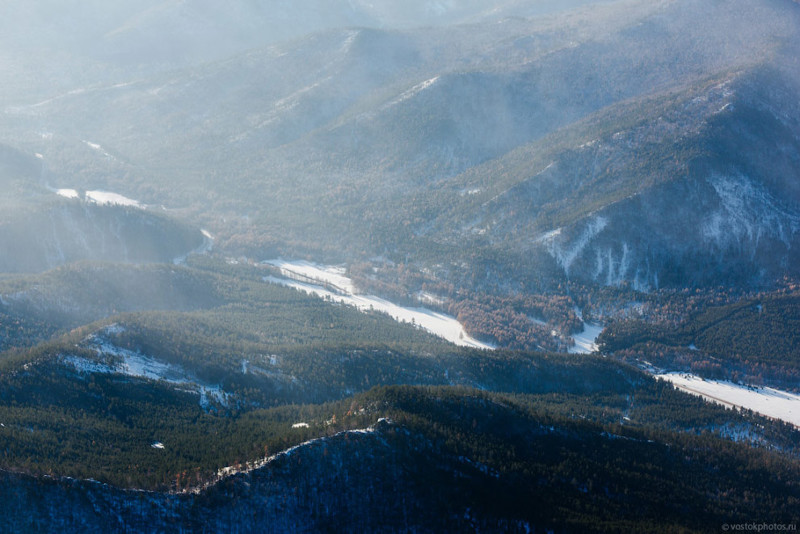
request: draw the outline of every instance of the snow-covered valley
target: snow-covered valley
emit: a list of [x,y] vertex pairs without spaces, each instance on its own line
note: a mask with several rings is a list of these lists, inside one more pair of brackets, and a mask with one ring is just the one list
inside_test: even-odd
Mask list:
[[278,259],[264,261],[263,263],[279,268],[283,278],[272,276],[264,276],[264,281],[294,288],[330,301],[353,306],[364,312],[377,311],[385,313],[397,321],[416,325],[431,333],[457,345],[490,350],[496,348],[492,345],[475,339],[469,335],[454,317],[422,307],[409,307],[401,306],[376,296],[357,294],[351,279],[345,276],[345,270],[340,267],[326,266],[304,261],[290,261]]
[[800,395],[786,392],[766,387],[756,387],[737,384],[726,381],[718,381],[705,379],[691,374],[672,372],[674,373],[656,374],[655,377],[671,382],[676,388],[694,395],[700,396],[708,401],[739,409],[744,408],[768,417],[781,420],[800,428]]

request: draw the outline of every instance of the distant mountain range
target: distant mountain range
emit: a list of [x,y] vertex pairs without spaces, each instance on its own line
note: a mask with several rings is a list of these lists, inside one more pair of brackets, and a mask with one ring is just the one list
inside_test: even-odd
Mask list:
[[[219,31],[237,26],[236,44],[188,48],[211,62],[159,62],[151,51],[144,52],[136,68],[74,49],[75,64],[113,64],[105,83],[78,85],[64,92],[19,99],[4,112],[5,141],[21,150],[40,153],[53,182],[122,191],[150,203],[176,207],[221,235],[218,245],[251,255],[267,246],[283,250],[348,251],[346,260],[382,252],[449,262],[434,249],[464,242],[488,255],[544,250],[560,277],[601,284],[629,283],[638,288],[726,283],[767,283],[785,273],[796,273],[800,211],[797,186],[798,110],[797,104],[798,6],[789,1],[730,4],[678,0],[667,2],[602,2],[574,9],[541,4],[548,14],[530,18],[509,16],[536,10],[527,2],[510,2],[487,12],[480,3],[437,2],[398,6],[377,3],[327,7],[338,17],[327,17],[319,6],[306,6],[320,18],[291,15],[304,22],[288,42],[265,28],[283,26],[283,11],[245,2],[220,16],[218,6],[199,2],[159,3],[129,12],[101,10],[105,41],[157,42],[147,36],[178,16],[186,30],[175,39],[204,36],[210,20]],[[24,21],[42,25],[50,12],[27,8]],[[270,46],[226,55],[264,42],[274,40]],[[104,147],[104,155],[86,146],[87,142]]]

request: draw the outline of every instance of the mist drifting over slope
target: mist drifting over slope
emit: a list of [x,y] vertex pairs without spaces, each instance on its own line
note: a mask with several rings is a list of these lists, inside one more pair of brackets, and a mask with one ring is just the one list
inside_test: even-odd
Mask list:
[[[611,285],[626,281],[647,289],[675,283],[706,284],[719,275],[758,283],[792,269],[798,212],[792,156],[762,159],[757,156],[773,144],[795,143],[797,114],[789,96],[796,88],[797,6],[791,2],[717,3],[678,0],[665,2],[504,2],[489,9],[481,2],[361,3],[357,2],[241,3],[223,7],[209,2],[160,2],[124,7],[97,4],[16,6],[14,31],[5,32],[8,105],[4,108],[5,141],[23,152],[40,154],[49,185],[115,190],[149,203],[184,209],[191,219],[220,233],[220,245],[251,255],[259,249],[313,249],[322,255],[345,248],[347,262],[360,252],[427,255],[428,249],[461,241],[487,251],[542,249],[562,276]],[[698,231],[664,234],[663,216],[623,199],[652,195],[682,207]],[[756,229],[759,207],[753,204],[741,215],[730,213],[734,192],[758,190],[764,207],[780,215]],[[725,141],[722,132],[736,131],[741,120],[761,124],[745,154]],[[674,281],[668,272],[675,263],[711,265],[708,270],[691,267]],[[634,221],[640,233],[626,236]]]
[[[795,0],[268,0],[12,1],[0,8],[0,446],[1,515],[13,529],[204,529],[256,531],[320,530],[643,531],[705,531],[754,520],[797,522],[800,439],[792,412],[800,384],[800,6]],[[780,396],[790,409],[764,411],[762,403]],[[676,390],[657,376],[668,378],[699,398]],[[744,408],[734,412],[707,400]]]

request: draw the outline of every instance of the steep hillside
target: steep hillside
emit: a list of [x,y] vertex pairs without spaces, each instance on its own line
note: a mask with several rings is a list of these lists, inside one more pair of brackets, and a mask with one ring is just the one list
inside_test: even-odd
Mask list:
[[[475,16],[473,4],[451,4],[471,23],[419,29],[331,29],[228,58],[114,85],[83,87],[69,94],[10,107],[5,117],[17,145],[41,154],[56,183],[131,190],[146,202],[175,206],[219,235],[219,246],[252,256],[265,248],[339,255],[340,262],[387,251],[393,256],[453,264],[444,254],[430,256],[436,246],[462,242],[497,258],[541,249],[557,263],[561,277],[615,286],[625,281],[643,289],[682,284],[706,285],[718,276],[727,283],[767,283],[796,266],[797,191],[794,180],[798,112],[790,96],[797,91],[796,71],[798,7],[790,1],[728,6],[686,0],[656,4],[640,2],[605,3],[526,18],[503,18],[532,8],[523,2],[510,3],[495,13]],[[672,206],[674,197],[684,199],[677,212]]]
[[151,310],[169,310],[184,311],[217,307],[228,301],[225,295],[230,291],[219,277],[180,266],[152,264],[135,265],[82,262],[68,265],[37,275],[10,277],[0,282],[0,325],[8,330],[0,340],[0,351],[15,346],[29,346],[45,340],[59,330],[68,330],[121,313]]
[[786,273],[797,276],[796,242],[800,219],[797,185],[798,115],[791,97],[799,87],[788,73],[774,69],[756,69],[705,82],[692,90],[623,104],[591,117],[587,121],[478,168],[453,181],[448,193],[456,202],[429,233],[443,237],[456,219],[467,223],[453,239],[467,239],[478,233],[488,245],[523,250],[542,249],[554,258],[569,278],[614,286],[626,281],[639,289],[720,283],[749,284],[774,280]]
[[32,209],[14,210],[5,214],[4,221],[0,222],[0,272],[38,272],[78,260],[110,260],[133,263],[152,262],[169,262],[201,246],[204,238],[200,232],[158,213],[117,205],[105,205],[77,200],[61,199],[48,202]]
[[696,372],[708,377],[719,378],[750,384],[769,384],[792,391],[800,390],[800,358],[797,348],[799,341],[797,333],[800,326],[800,296],[795,292],[785,294],[764,294],[696,312],[679,325],[660,322],[650,323],[634,318],[616,321],[600,336],[599,343],[603,351],[629,361],[645,360],[662,368]]
[[207,61],[224,59],[237,53],[302,37],[312,33],[350,27],[389,29],[424,27],[488,20],[517,15],[529,16],[555,12],[591,2],[587,0],[537,2],[534,7],[519,1],[501,1],[489,9],[484,2],[472,0],[446,1],[415,0],[399,4],[390,1],[298,0],[293,2],[241,0],[224,6],[207,0],[145,0],[135,4],[119,5],[96,1],[44,1],[33,4],[9,4],[0,25],[0,56],[7,82],[0,90],[0,96],[17,102],[32,97],[51,97],[75,91],[77,86],[93,88],[129,83],[131,79]]

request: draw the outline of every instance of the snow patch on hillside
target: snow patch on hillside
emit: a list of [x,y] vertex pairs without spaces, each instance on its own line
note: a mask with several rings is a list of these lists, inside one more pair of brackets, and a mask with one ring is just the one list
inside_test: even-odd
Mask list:
[[715,174],[707,179],[714,189],[720,202],[720,208],[708,216],[704,221],[701,228],[701,238],[720,247],[747,242],[757,245],[762,237],[776,238],[790,248],[792,238],[800,229],[800,214],[790,212],[762,186],[742,174],[730,175]]
[[395,99],[384,106],[384,110],[388,109],[410,99],[437,83],[440,77],[439,76],[435,76],[416,85],[402,93]]
[[568,275],[571,266],[593,239],[605,229],[608,224],[608,219],[602,216],[596,216],[587,223],[583,231],[573,240],[569,240],[561,233],[554,236],[547,242],[549,251],[566,273]]
[[100,153],[108,159],[116,159],[109,153],[99,144],[84,140],[84,144],[96,151]]
[[288,261],[280,259],[265,260],[263,263],[274,266],[279,268],[282,275],[291,279],[318,285],[341,292],[351,294],[355,293],[355,288],[351,279],[346,276],[346,268],[342,266],[334,266],[322,265],[306,261]]
[[88,190],[82,197],[78,190],[71,188],[59,188],[50,190],[62,197],[72,199],[82,199],[88,202],[92,202],[99,205],[118,205],[146,209],[145,205],[138,201],[117,193],[101,190]]
[[268,119],[262,122],[258,127],[262,127],[274,121],[278,113],[283,113],[294,109],[300,102],[302,97],[307,93],[311,92],[322,84],[332,79],[332,75],[328,77],[302,88],[281,99],[277,100],[273,105],[275,113],[271,114]]
[[604,326],[586,322],[584,325],[584,329],[581,333],[573,334],[571,336],[575,342],[574,346],[569,348],[569,353],[580,354],[587,354],[595,352],[598,350],[597,339],[604,328]]
[[220,386],[207,384],[198,379],[180,366],[160,361],[148,356],[117,346],[105,336],[120,333],[119,325],[112,325],[102,331],[87,337],[88,345],[97,352],[98,360],[72,355],[63,356],[62,361],[70,365],[80,372],[86,374],[121,374],[127,376],[167,382],[198,394],[201,407],[208,408],[213,402],[223,406],[228,406],[230,395],[222,390]]
[[542,234],[534,239],[534,243],[545,243],[550,244],[557,237],[561,234],[563,228],[558,228],[556,229]]

